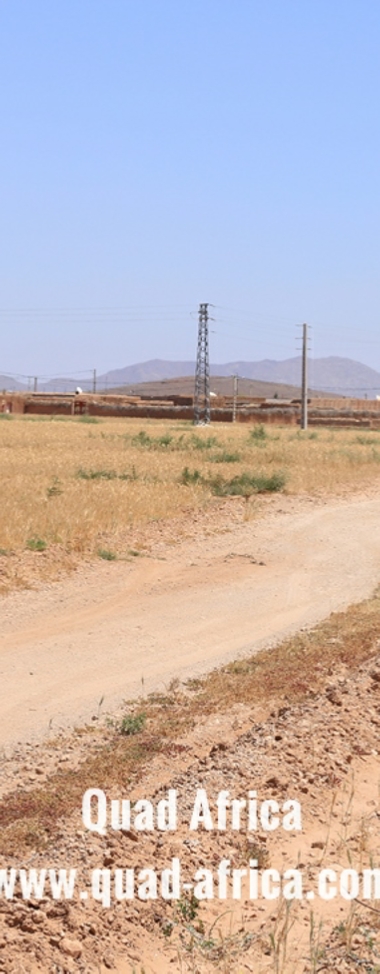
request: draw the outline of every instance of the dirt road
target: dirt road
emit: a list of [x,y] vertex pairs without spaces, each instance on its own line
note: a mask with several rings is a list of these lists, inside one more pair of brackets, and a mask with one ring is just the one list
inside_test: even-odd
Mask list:
[[98,705],[109,711],[124,699],[168,684],[172,678],[198,674],[239,655],[250,652],[371,594],[380,577],[380,499],[371,496],[324,502],[295,501],[289,498],[276,499],[263,517],[244,522],[223,533],[162,549],[161,554],[84,570],[65,580],[37,591],[21,592],[5,598],[0,605],[0,742],[2,746],[43,736],[49,730],[86,720],[98,712]]

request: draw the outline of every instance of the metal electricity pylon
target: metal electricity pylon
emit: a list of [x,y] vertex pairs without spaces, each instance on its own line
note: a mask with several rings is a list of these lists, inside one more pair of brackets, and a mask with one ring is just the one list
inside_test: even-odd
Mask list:
[[209,320],[207,302],[199,305],[198,339],[195,384],[194,409],[194,425],[208,425],[211,419],[210,412],[210,384],[208,322]]

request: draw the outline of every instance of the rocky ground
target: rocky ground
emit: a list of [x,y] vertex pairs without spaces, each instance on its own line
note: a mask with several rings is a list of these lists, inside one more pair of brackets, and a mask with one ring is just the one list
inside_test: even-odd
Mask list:
[[[212,714],[198,720],[189,734],[176,740],[138,772],[121,794],[115,785],[106,798],[150,799],[154,806],[174,788],[178,797],[178,829],[174,832],[125,830],[99,835],[84,828],[80,808],[58,827],[46,848],[1,857],[0,867],[78,869],[77,888],[88,893],[92,869],[163,869],[179,857],[184,879],[191,879],[198,868],[216,869],[224,857],[237,869],[256,859],[260,869],[296,867],[302,870],[308,890],[315,888],[316,874],[324,867],[363,869],[368,863],[378,866],[379,802],[380,654],[375,656],[352,672],[342,665],[329,675],[322,693],[308,692],[305,700],[294,705],[249,706],[237,703],[225,713]],[[380,971],[380,914],[375,901],[363,905],[337,897],[333,902],[309,901],[287,905],[283,900],[251,900],[244,889],[240,898],[197,903],[186,891],[176,903],[135,898],[106,907],[87,898],[55,902],[50,895],[26,902],[19,891],[14,901],[0,900],[0,971],[6,974],[125,972],[133,973],[234,971],[267,972]],[[196,792],[205,788],[215,822],[215,798],[226,788],[234,798],[247,798],[249,790],[256,790],[260,801],[295,799],[302,804],[302,832],[247,830],[246,821],[235,831],[228,820],[225,831],[188,830]],[[114,727],[102,717],[80,735],[72,735],[18,750],[4,762],[2,770],[3,803],[15,778],[32,790],[61,764],[79,765],[84,745],[90,751],[113,741]]]

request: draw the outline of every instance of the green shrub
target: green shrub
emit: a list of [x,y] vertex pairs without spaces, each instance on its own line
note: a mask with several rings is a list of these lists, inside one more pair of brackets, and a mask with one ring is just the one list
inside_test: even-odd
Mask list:
[[60,496],[63,492],[61,488],[61,484],[58,477],[54,477],[51,485],[47,489],[47,495],[48,499],[49,499],[55,496]]
[[183,470],[181,476],[181,483],[187,486],[198,483],[202,483],[203,479],[201,474],[198,470],[190,471],[187,465]]
[[177,901],[177,909],[183,920],[187,922],[191,922],[197,917],[200,906],[200,901],[195,896],[193,891],[189,894],[185,894]]
[[370,436],[367,435],[369,434],[363,434],[356,436],[356,442],[357,442],[362,445],[370,445],[376,442],[370,432]]
[[131,473],[128,472],[119,474],[113,470],[92,470],[88,471],[81,468],[78,471],[76,475],[79,479],[83,479],[88,481],[99,480],[103,480],[108,481],[116,479],[123,481],[134,480],[138,479],[135,468],[134,466]]
[[166,433],[168,434],[164,434],[155,441],[158,446],[165,447],[169,446],[172,442],[173,438],[170,434]]
[[193,433],[190,444],[194,449],[201,450],[207,450],[217,445],[217,440],[215,436],[210,436],[205,439]]
[[158,437],[152,437],[143,430],[132,438],[132,445],[142,447],[148,449],[165,449],[173,444],[173,436],[169,433],[165,433]]
[[132,438],[132,444],[136,446],[141,446],[150,448],[152,445],[152,438],[143,430],[142,430]]
[[210,458],[211,462],[218,463],[233,463],[241,461],[241,455],[238,453],[231,453],[224,451]]
[[256,443],[263,443],[267,438],[267,432],[263,424],[259,424],[249,431],[250,440]]
[[269,476],[263,475],[252,475],[245,472],[236,476],[230,480],[225,479],[220,474],[216,477],[204,478],[198,470],[190,471],[188,467],[185,467],[181,476],[181,483],[187,486],[195,484],[199,484],[210,488],[213,494],[217,496],[248,496],[255,493],[274,492],[282,490],[286,481],[285,475],[281,472],[276,472]]
[[118,477],[117,473],[112,470],[93,470],[87,471],[82,468],[80,468],[77,474],[78,478],[86,480],[94,480],[101,479],[109,481]]
[[104,560],[111,561],[113,561],[117,559],[117,557],[116,553],[108,549],[104,549],[100,548],[98,550],[98,556]]
[[43,540],[38,538],[32,538],[27,540],[26,545],[27,548],[32,551],[41,552],[45,551],[47,547],[47,543]]
[[128,715],[124,717],[121,723],[120,730],[123,735],[127,736],[131,736],[139,733],[144,727],[146,720],[146,714],[144,713],[133,715]]
[[245,473],[235,477],[230,480],[226,480],[219,476],[209,481],[209,485],[213,493],[217,496],[248,496],[255,493],[274,492],[282,490],[285,484],[285,477],[283,473],[279,472],[270,476],[260,475],[252,475]]

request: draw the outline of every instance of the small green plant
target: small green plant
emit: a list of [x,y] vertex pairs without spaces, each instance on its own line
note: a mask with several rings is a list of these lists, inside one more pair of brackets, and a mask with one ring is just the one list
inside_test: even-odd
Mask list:
[[103,469],[99,470],[93,470],[87,471],[82,468],[80,468],[77,473],[77,477],[81,479],[88,480],[100,480],[98,479],[109,480],[115,479],[118,477],[117,473],[113,470],[107,470]]
[[169,446],[172,442],[173,441],[173,437],[169,434],[165,434],[155,440],[159,446],[165,447]]
[[133,715],[128,715],[123,718],[121,722],[120,729],[121,734],[125,736],[132,736],[137,734],[144,728],[146,720],[146,715],[143,711],[142,713]]
[[195,434],[193,434],[191,438],[191,445],[193,449],[202,450],[207,450],[217,445],[217,441],[216,437],[212,436],[206,437],[208,438],[203,438]]
[[218,463],[233,463],[241,461],[241,455],[238,453],[230,453],[227,451],[222,451],[221,453],[214,456],[210,458],[211,462]]
[[285,906],[281,905],[274,925],[274,929],[269,933],[269,941],[271,950],[273,957],[273,969],[276,974],[281,974],[286,968],[288,941],[289,933],[295,921],[291,915],[292,901],[286,901]]
[[169,433],[165,433],[158,437],[152,437],[143,430],[132,438],[132,445],[142,447],[148,449],[167,449],[173,442],[173,436]]
[[282,490],[285,484],[285,477],[283,473],[277,472],[270,476],[260,475],[252,475],[245,473],[235,477],[230,480],[226,480],[219,476],[209,481],[209,485],[213,493],[217,496],[249,496],[256,493],[275,492]]
[[202,483],[203,479],[201,474],[198,470],[190,471],[187,466],[183,469],[180,480],[183,485],[187,486],[192,485],[198,483]]
[[47,547],[47,543],[43,540],[39,538],[31,538],[27,540],[26,545],[27,548],[32,551],[41,552],[45,551]]
[[244,852],[244,858],[247,862],[252,859],[256,860],[259,870],[266,869],[269,865],[269,852],[265,845],[256,840],[251,841],[247,840]]
[[361,434],[356,436],[356,442],[362,445],[369,445],[373,444],[374,441],[372,435],[368,436],[368,434]]
[[91,481],[101,480],[110,481],[116,479],[123,481],[137,480],[138,478],[135,467],[133,465],[131,473],[127,472],[118,474],[116,471],[103,469],[97,470],[87,470],[80,468],[77,472],[76,476],[80,479]]
[[116,553],[109,549],[98,548],[98,556],[104,560],[110,561],[114,561],[118,558],[117,557]]
[[281,472],[276,472],[269,476],[261,475],[251,475],[245,472],[228,480],[219,475],[213,478],[204,478],[198,470],[190,471],[188,467],[185,467],[182,472],[180,482],[186,486],[198,484],[208,487],[214,495],[221,497],[226,496],[241,496],[248,497],[255,493],[276,492],[282,490],[286,481],[285,475]]
[[152,438],[143,430],[136,435],[132,439],[132,444],[136,446],[140,446],[150,448],[152,445]]
[[200,904],[198,899],[194,895],[193,890],[190,895],[184,895],[178,900],[177,905],[177,909],[183,919],[188,922],[194,920],[197,916],[199,909]]
[[250,440],[257,444],[257,443],[262,444],[267,438],[267,433],[265,428],[263,424],[259,424],[253,428],[250,432]]
[[60,496],[63,492],[61,488],[61,484],[58,477],[54,477],[51,485],[47,489],[47,495],[48,499],[56,496]]
[[321,940],[323,928],[322,922],[320,919],[318,926],[316,923],[313,912],[312,910],[310,916],[309,936],[310,958],[311,968],[312,974],[317,974],[321,967],[321,962],[324,958],[325,954],[325,950],[321,945]]
[[8,421],[13,419],[13,415],[11,413],[1,412],[0,415],[0,420],[3,420]]
[[77,421],[81,423],[90,424],[96,424],[100,421],[96,417],[90,416],[86,414],[79,416]]
[[6,549],[2,548],[0,548],[0,556],[3,557],[7,557],[9,553]]

